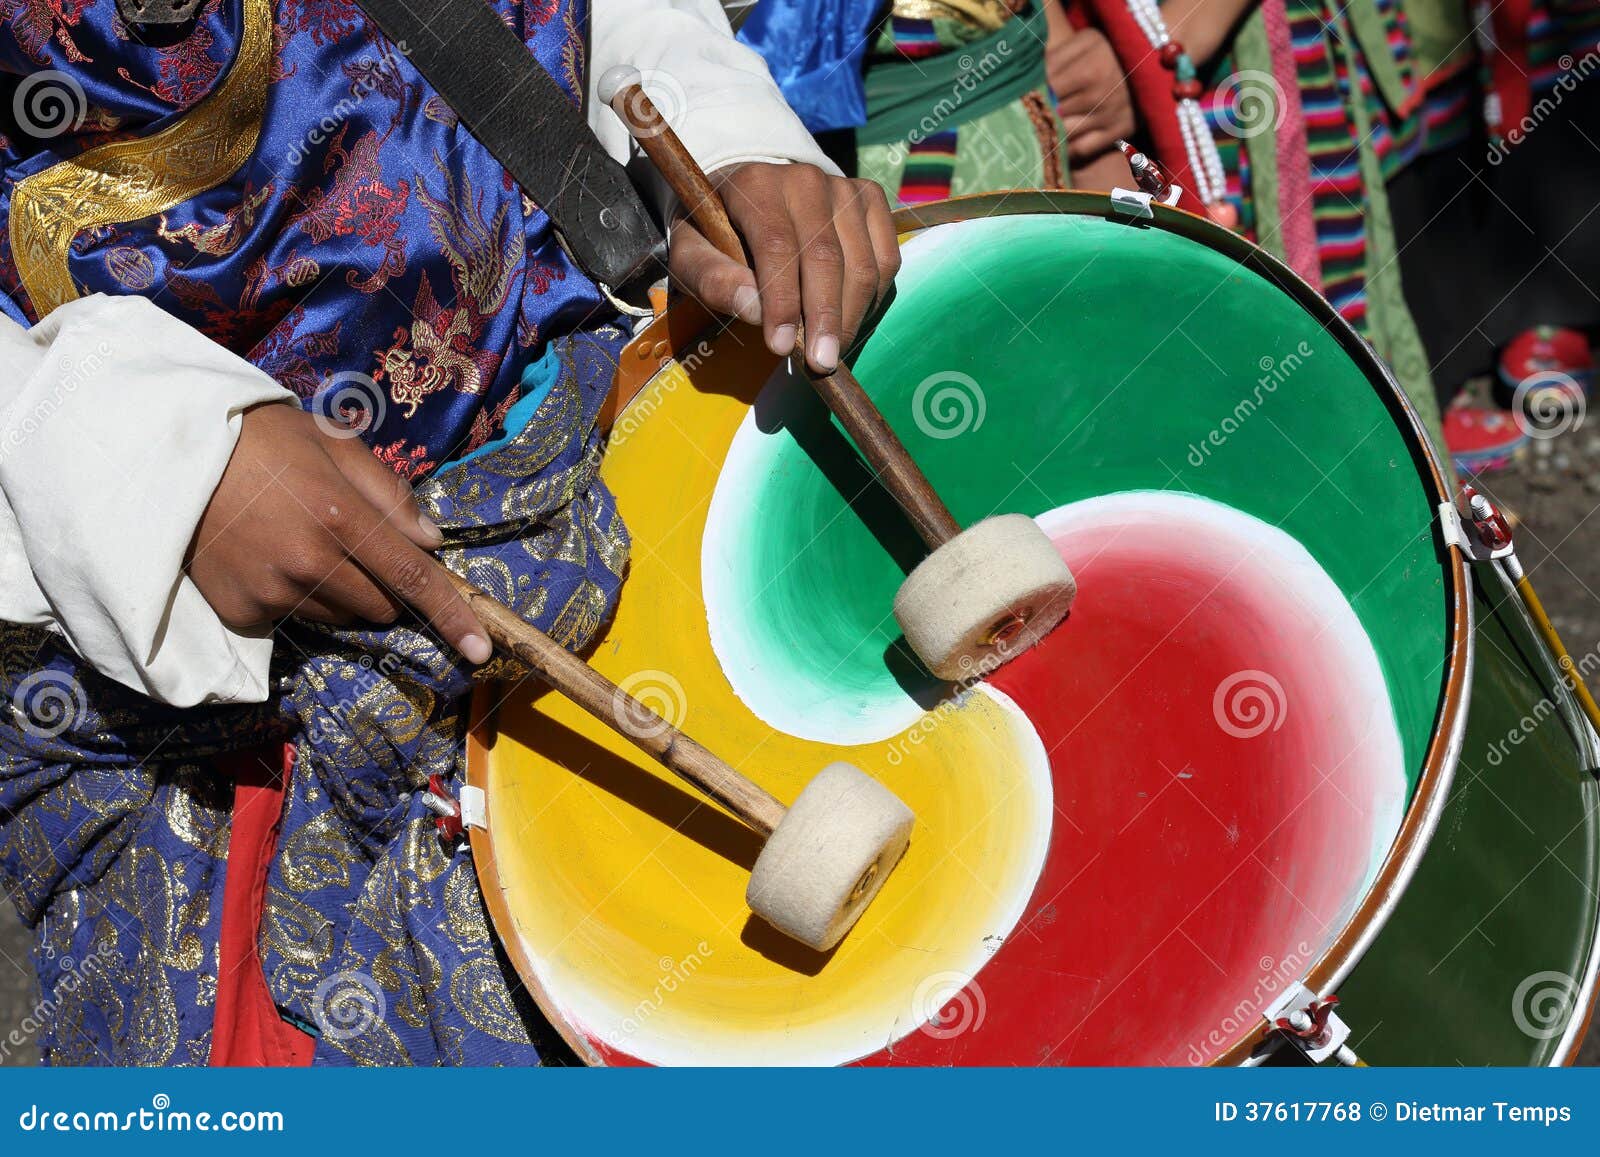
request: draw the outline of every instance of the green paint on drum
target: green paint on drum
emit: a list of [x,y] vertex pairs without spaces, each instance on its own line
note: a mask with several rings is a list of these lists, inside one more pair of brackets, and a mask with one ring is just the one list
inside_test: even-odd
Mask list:
[[[894,303],[852,361],[858,376],[963,525],[1008,510],[1034,515],[1090,496],[1166,488],[1212,498],[1281,528],[1301,542],[1347,597],[1376,651],[1392,698],[1410,784],[1414,788],[1439,708],[1447,640],[1445,572],[1418,460],[1368,373],[1302,306],[1260,274],[1202,243],[1173,233],[1081,215],[1028,215],[975,220],[929,230],[908,243]],[[769,383],[751,420],[763,433],[760,449],[718,484],[739,489],[744,516],[734,536],[733,587],[748,596],[729,629],[748,633],[750,654],[765,656],[764,681],[776,687],[823,671],[831,685],[866,695],[928,691],[889,612],[895,590],[924,550],[803,382]]]

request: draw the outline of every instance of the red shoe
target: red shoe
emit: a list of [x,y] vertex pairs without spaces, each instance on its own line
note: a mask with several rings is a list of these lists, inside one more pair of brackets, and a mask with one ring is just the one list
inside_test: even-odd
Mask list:
[[1505,411],[1467,404],[1461,404],[1448,408],[1443,416],[1443,430],[1446,446],[1459,474],[1468,477],[1501,469],[1510,464],[1516,454],[1529,440],[1529,436],[1511,414]]

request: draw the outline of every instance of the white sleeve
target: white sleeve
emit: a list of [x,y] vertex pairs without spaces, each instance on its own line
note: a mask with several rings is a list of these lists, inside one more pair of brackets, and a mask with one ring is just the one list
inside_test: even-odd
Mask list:
[[95,295],[62,305],[30,330],[0,315],[0,619],[54,629],[97,671],[150,697],[181,707],[207,702],[255,702],[267,697],[271,634],[242,635],[224,626],[182,568],[194,531],[237,442],[243,412],[254,405],[295,398],[270,377],[142,298]]
[[839,169],[827,158],[783,98],[760,55],[735,39],[719,0],[592,0],[588,106],[591,125],[609,154],[626,164],[631,143],[625,128],[610,108],[597,100],[594,87],[609,68],[621,64],[639,68],[645,88],[701,167],[709,171],[743,161],[804,162],[839,176]]

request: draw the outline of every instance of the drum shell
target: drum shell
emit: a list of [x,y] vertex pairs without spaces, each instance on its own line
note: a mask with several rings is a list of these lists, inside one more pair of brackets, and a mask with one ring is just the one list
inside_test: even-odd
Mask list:
[[[1367,902],[1330,952],[1307,969],[1304,978],[1315,991],[1327,992],[1349,980],[1350,1018],[1358,1018],[1360,1007],[1431,1006],[1434,998],[1415,995],[1415,979],[1403,979],[1407,962],[1429,938],[1415,930],[1429,925],[1428,912],[1435,904],[1407,902],[1406,893],[1413,872],[1424,866],[1424,879],[1458,877],[1451,867],[1429,868],[1428,842],[1443,814],[1448,834],[1451,824],[1487,823],[1482,792],[1446,803],[1448,785],[1463,727],[1468,727],[1466,686],[1473,653],[1465,565],[1452,547],[1449,567],[1455,586],[1452,651],[1441,660],[1448,674],[1433,742],[1413,806]],[[673,351],[693,378],[697,363],[718,355],[714,338],[703,337],[709,320],[692,309],[679,309],[649,326],[628,349],[619,370],[617,400],[612,412],[629,438],[654,419],[651,392],[664,381],[654,373]],[[1160,213],[1160,225],[1227,246],[1336,329],[1351,356],[1376,365],[1370,352],[1313,293],[1263,255],[1210,225],[1177,213]],[[559,997],[544,991],[537,964],[513,947],[512,956],[555,1021],[589,1060],[605,1059],[580,1032],[563,1022]],[[1009,212],[1106,212],[1104,199],[1070,195],[1010,198]],[[1225,1062],[1249,1061],[1260,1043],[1262,1024],[1242,1025],[1211,1060]],[[1442,497],[1443,482],[1405,401],[1392,387],[1390,401],[1397,423],[1410,428],[1420,457]],[[907,225],[932,224],[998,205],[997,199],[977,199],[980,204],[936,206],[902,220]],[[1592,912],[1586,924],[1575,909],[1569,914],[1583,929],[1567,936],[1571,949],[1557,963],[1572,971],[1593,942]],[[1517,701],[1503,691],[1508,675],[1499,671],[1478,695],[1511,710]],[[497,927],[513,923],[499,888],[486,888]],[[764,354],[747,349],[736,356],[752,379],[764,376]],[[486,835],[473,833],[488,882],[494,879],[494,852]],[[1406,1046],[1393,1053],[1395,1062],[1452,1063]],[[1592,970],[1576,980],[1575,1006],[1585,1009],[1592,990]],[[487,784],[484,748],[479,744],[473,764],[475,781]],[[1594,879],[1593,854],[1585,854],[1569,863]],[[1472,1000],[1481,1003],[1492,996],[1488,981],[1472,990]],[[1562,1050],[1535,1046],[1526,1059],[1546,1058]],[[1593,803],[1584,810],[1582,837],[1589,848],[1587,827]],[[1449,842],[1446,847],[1469,858],[1472,851]],[[1501,713],[1486,706],[1479,709],[1485,721]],[[1517,789],[1513,777],[1501,786],[1505,792]],[[1570,782],[1579,795],[1593,786]],[[1562,804],[1551,802],[1550,816],[1558,816]],[[1391,930],[1396,910],[1405,915]],[[1384,1048],[1396,1029],[1383,1033]]]

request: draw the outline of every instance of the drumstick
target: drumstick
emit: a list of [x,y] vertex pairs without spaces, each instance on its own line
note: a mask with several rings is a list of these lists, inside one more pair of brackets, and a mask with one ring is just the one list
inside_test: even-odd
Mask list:
[[[932,551],[961,533],[962,529],[888,423],[846,366],[841,363],[832,373],[810,375],[813,386],[883,480],[884,485]],[[719,194],[642,87],[638,70],[621,67],[610,70],[600,83],[600,96],[619,116],[643,151],[661,173],[701,233],[723,254],[746,265],[745,252]],[[798,334],[795,357],[804,365],[804,330]]]
[[[1076,594],[1076,581],[1049,537],[1032,519],[1014,514],[995,515],[963,530],[850,369],[841,362],[831,373],[807,373],[816,392],[855,443],[884,486],[929,548],[930,554],[912,571],[895,596],[893,611],[910,647],[931,671],[945,679],[970,682],[1039,641],[1064,619]],[[598,96],[612,108],[676,194],[698,229],[725,255],[745,264],[743,248],[717,191],[644,90],[638,70],[621,65],[608,71],[597,85]],[[792,355],[805,367],[803,331]]]
[[451,582],[473,610],[495,644],[566,697],[732,813],[765,841],[746,892],[748,905],[772,926],[819,951],[831,950],[876,895],[908,845],[914,816],[898,797],[851,764],[834,762],[814,777],[789,808],[559,643],[467,580],[450,573]]
[[[759,835],[770,836],[787,811],[782,803],[674,726],[641,701],[616,686],[587,663],[475,585],[451,573],[452,582],[485,627],[494,643],[583,709],[620,732],[648,754],[728,810]],[[617,715],[639,723],[622,729]]]

